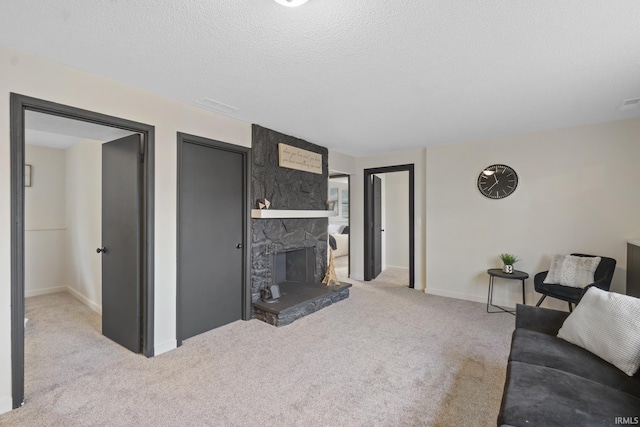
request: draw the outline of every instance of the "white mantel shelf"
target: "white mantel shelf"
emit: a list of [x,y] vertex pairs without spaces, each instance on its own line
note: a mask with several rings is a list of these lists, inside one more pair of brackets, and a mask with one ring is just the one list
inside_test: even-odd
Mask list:
[[253,209],[250,216],[254,219],[265,219],[288,218],[327,218],[336,216],[335,211],[323,210],[289,210],[267,209]]

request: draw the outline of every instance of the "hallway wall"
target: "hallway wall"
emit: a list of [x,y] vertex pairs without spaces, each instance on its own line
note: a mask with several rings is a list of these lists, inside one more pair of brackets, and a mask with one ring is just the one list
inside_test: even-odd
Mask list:
[[34,296],[64,290],[67,283],[66,254],[65,181],[65,174],[66,162],[64,150],[33,145],[25,145],[25,163],[32,165],[32,187],[25,187],[25,297]]
[[96,248],[101,247],[102,171],[102,145],[100,141],[82,140],[66,150],[66,216],[68,226],[66,236],[66,241],[68,253],[67,264],[68,285],[72,293],[95,311],[102,314],[102,289],[101,285],[102,263],[101,256],[96,253]]

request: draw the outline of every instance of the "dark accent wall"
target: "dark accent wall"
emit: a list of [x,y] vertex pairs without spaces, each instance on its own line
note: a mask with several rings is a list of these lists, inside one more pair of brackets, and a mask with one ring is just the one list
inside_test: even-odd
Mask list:
[[[252,146],[253,162],[251,187],[253,208],[257,208],[257,200],[267,198],[271,203],[271,209],[310,210],[325,210],[328,191],[328,149],[257,125],[252,126]],[[328,218],[294,218],[292,219],[252,219],[252,241],[251,290],[253,303],[260,298],[260,291],[273,283],[273,266],[275,254],[290,250],[311,247],[315,248],[316,261],[314,278],[316,282],[320,282],[325,274],[327,260],[327,238]],[[322,175],[313,173],[278,167],[278,142],[321,154],[323,160]]]

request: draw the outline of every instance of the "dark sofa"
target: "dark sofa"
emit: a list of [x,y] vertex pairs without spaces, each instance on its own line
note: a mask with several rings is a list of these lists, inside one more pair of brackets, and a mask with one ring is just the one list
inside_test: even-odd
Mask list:
[[516,328],[513,335],[502,402],[497,422],[498,426],[527,426],[531,427],[572,426],[618,426],[623,421],[635,421],[640,415],[640,374],[630,377],[617,368],[586,350],[555,336],[570,313],[530,306],[518,305],[516,311]]

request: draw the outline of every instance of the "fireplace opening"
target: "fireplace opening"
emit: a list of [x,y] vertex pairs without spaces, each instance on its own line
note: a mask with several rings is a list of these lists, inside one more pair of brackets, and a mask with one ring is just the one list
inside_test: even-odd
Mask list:
[[315,252],[315,248],[309,247],[283,252],[277,253],[274,258],[274,266],[273,285],[280,285],[283,283],[302,283],[311,284],[315,282],[315,276],[314,278],[316,257]]

